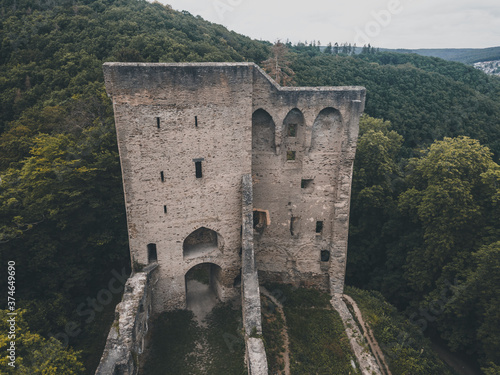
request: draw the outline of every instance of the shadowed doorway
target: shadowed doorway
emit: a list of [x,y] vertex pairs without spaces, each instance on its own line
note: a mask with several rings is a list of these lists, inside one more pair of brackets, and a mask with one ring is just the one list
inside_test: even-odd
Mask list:
[[210,312],[220,299],[220,290],[221,292],[220,278],[222,270],[218,265],[211,263],[202,263],[191,268],[185,275],[186,295],[186,308],[194,312],[193,313],[200,324],[209,312]]

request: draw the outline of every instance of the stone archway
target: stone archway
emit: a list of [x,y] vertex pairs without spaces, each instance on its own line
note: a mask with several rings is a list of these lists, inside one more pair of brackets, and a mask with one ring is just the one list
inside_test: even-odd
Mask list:
[[194,314],[198,321],[202,321],[207,314],[208,314],[221,298],[222,289],[221,282],[221,277],[222,271],[221,267],[213,263],[202,263],[195,266],[193,266],[185,275],[186,308],[193,311]]

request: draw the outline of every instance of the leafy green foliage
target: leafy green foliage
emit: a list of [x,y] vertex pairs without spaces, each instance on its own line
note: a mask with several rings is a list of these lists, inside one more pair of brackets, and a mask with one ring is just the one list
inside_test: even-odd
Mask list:
[[[378,203],[372,198],[362,210],[358,206],[362,201],[359,192],[363,192],[363,177],[355,166],[353,189],[353,202],[352,241],[348,273],[350,280],[359,285],[378,288],[402,307],[411,306],[425,326],[432,325],[439,330],[452,349],[475,353],[483,363],[497,361],[498,343],[495,327],[500,320],[495,307],[498,300],[498,287],[494,286],[500,272],[495,266],[496,247],[500,236],[498,203],[500,167],[493,161],[491,151],[477,141],[466,137],[457,137],[435,142],[420,158],[413,158],[407,163],[405,180],[399,189],[385,191],[381,194],[386,200],[382,210],[370,221],[370,208]],[[360,135],[360,152],[367,152],[363,147],[365,132]],[[368,269],[370,264],[376,267],[372,270]],[[379,160],[375,151],[374,160]],[[374,225],[375,231],[369,231]]]
[[[358,140],[357,153],[354,165],[351,205],[349,251],[347,274],[348,283],[355,274],[358,285],[365,283],[372,279],[377,278],[378,287],[380,287],[381,279],[386,271],[386,243],[391,242],[395,236],[392,230],[392,221],[397,214],[397,205],[396,198],[403,185],[401,168],[398,163],[403,140],[401,136],[391,129],[391,123],[363,115],[360,121],[360,131]],[[371,288],[375,287],[372,281]]]
[[[0,365],[2,369],[2,374],[31,375],[33,374],[56,375],[62,374],[73,375],[79,375],[84,373],[84,368],[80,360],[80,353],[68,348],[64,348],[62,344],[54,338],[46,339],[36,333],[31,333],[24,318],[25,311],[18,310],[17,314],[14,318],[16,322],[16,329],[15,338],[9,337],[9,325],[8,320],[13,317],[7,315],[9,310],[0,310],[0,349],[3,353],[0,359]],[[7,364],[11,361],[7,355],[11,347],[11,342],[15,342],[15,368]]]
[[454,298],[449,300],[445,307],[444,313],[440,320],[440,327],[444,332],[444,336],[454,348],[472,350],[482,353],[483,361],[494,366],[500,363],[500,327],[498,323],[500,319],[498,308],[500,301],[500,291],[498,287],[500,283],[500,240],[491,244],[482,246],[479,250],[472,254],[472,266],[465,271],[465,279],[457,288]]
[[396,308],[386,302],[383,296],[379,292],[361,290],[353,287],[346,287],[345,293],[353,298],[362,312],[363,318],[371,327],[374,335],[382,350],[389,365],[390,370],[394,375],[405,374],[419,375],[436,374],[452,374],[446,366],[434,353],[428,340],[424,338],[422,331],[405,317],[397,312]]
[[498,194],[496,187],[500,173],[499,166],[493,162],[489,149],[480,145],[478,141],[465,137],[447,138],[433,144],[426,155],[419,159],[413,159],[408,166],[411,171],[407,177],[409,189],[402,194],[399,199],[400,208],[410,216],[416,225],[422,225],[424,245],[409,252],[406,276],[413,289],[418,292],[426,292],[436,284],[446,280],[453,280],[469,264],[471,253],[486,241],[499,237],[496,219],[498,209],[491,204],[492,194]]

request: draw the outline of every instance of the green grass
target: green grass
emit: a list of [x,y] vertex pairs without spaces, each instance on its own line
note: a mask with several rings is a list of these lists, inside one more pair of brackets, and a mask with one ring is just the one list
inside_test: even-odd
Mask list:
[[284,353],[284,342],[281,334],[284,329],[284,322],[281,314],[277,311],[276,307],[270,299],[261,295],[262,317],[263,335],[268,363],[269,374],[275,374],[284,370],[283,351]]
[[[230,304],[220,304],[206,317],[207,327],[200,327],[193,318],[192,312],[188,310],[179,310],[163,313],[157,318],[153,324],[149,357],[146,360],[142,375],[219,375],[223,374],[240,375],[246,374],[246,367],[244,363],[244,356],[245,348],[244,341],[241,336],[241,310],[234,310]],[[199,341],[207,349],[200,351],[196,345]]]
[[175,311],[162,313],[152,324],[153,329],[151,339],[150,352],[142,375],[156,375],[197,374],[195,363],[188,361],[188,357],[195,349],[195,343],[199,333],[200,329],[193,319],[193,312],[186,310],[177,310]]
[[245,345],[242,333],[242,316],[241,309],[236,310],[232,309],[230,304],[217,305],[207,318],[208,325],[207,334],[207,338],[209,345],[209,357],[211,361],[210,365],[207,369],[206,374],[220,375],[224,374],[239,375],[247,374],[247,370],[244,363]]
[[327,375],[334,374],[339,375],[360,374],[359,370],[353,368],[351,362],[354,357],[340,317],[337,312],[332,309],[329,302],[330,296],[315,289],[295,288],[289,285],[283,285],[271,284],[266,287],[270,290],[279,290],[284,293],[280,299],[284,306],[284,310],[287,323],[290,346],[290,363],[292,375],[314,374],[319,375]]

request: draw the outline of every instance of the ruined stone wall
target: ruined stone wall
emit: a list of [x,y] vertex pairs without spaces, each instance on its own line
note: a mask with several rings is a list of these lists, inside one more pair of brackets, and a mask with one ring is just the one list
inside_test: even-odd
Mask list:
[[148,331],[149,319],[152,313],[152,308],[153,292],[158,276],[156,264],[152,264],[140,272],[134,274],[127,280],[122,300],[116,307],[115,312],[115,319],[109,333],[104,351],[99,365],[95,373],[97,375],[136,375],[140,365],[143,351],[146,345],[145,339]]
[[[113,100],[126,203],[131,255],[134,263],[148,264],[147,244],[156,244],[160,278],[155,304],[155,311],[185,307],[185,273],[199,263],[214,263],[221,267],[221,300],[234,295],[233,282],[240,270],[241,176],[251,171],[251,130],[253,73],[247,64],[131,64],[109,63],[104,65],[106,87]],[[217,233],[217,246],[198,249],[194,256],[184,257],[182,244],[190,234],[202,226]],[[201,162],[202,177],[197,178],[196,161]]]
[[253,115],[253,148],[252,171],[254,186],[254,208],[269,211],[271,225],[256,230],[255,245],[259,273],[262,279],[331,290],[343,290],[348,230],[348,221],[351,179],[360,115],[364,108],[365,90],[359,87],[279,88],[257,67],[254,74]]
[[262,322],[260,292],[253,242],[253,203],[252,181],[250,173],[242,177],[242,301],[243,325],[245,332],[245,342],[247,367],[249,375],[268,375],[268,367],[266,353],[262,337]]

